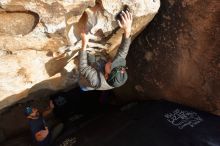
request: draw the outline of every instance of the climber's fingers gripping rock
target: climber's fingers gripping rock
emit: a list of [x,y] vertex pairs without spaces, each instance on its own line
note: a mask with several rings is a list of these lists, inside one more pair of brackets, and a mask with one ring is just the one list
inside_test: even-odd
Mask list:
[[123,29],[124,29],[125,35],[127,38],[130,36],[132,23],[133,19],[132,15],[127,9],[126,11],[122,11],[120,14],[120,18],[122,19],[118,20],[117,21],[119,26]]

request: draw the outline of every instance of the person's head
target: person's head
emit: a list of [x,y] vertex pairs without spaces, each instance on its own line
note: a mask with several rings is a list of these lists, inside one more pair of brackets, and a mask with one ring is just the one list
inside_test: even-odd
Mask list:
[[119,59],[116,59],[112,62],[110,61],[105,64],[105,78],[108,84],[114,87],[119,87],[123,85],[126,81],[128,77],[126,70],[126,60],[122,58],[117,58]]
[[27,118],[31,119],[36,118],[38,118],[40,114],[37,108],[31,107],[26,107],[24,111],[24,113],[26,117]]

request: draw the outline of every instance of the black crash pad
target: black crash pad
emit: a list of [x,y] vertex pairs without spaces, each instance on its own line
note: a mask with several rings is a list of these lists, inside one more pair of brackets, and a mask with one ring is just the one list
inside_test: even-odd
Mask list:
[[113,93],[110,91],[89,91],[85,92],[83,91],[78,87],[79,88],[75,88],[67,92],[60,92],[53,95],[49,98],[54,101],[53,102],[55,106],[54,111],[56,117],[62,119],[60,120],[64,121],[70,117],[72,115],[84,115],[93,114],[102,110],[104,106],[108,101],[106,100],[110,99],[108,97]]
[[56,145],[81,146],[220,146],[220,117],[204,112],[193,109],[188,107],[173,103],[164,101],[145,101],[147,102],[129,104],[120,108],[119,110],[100,115],[92,120],[81,125],[78,129],[71,133],[65,133],[56,141]]

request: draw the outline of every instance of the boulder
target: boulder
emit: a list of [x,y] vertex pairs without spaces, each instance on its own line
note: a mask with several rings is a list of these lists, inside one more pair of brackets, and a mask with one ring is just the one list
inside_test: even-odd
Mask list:
[[[134,39],[146,26],[153,18],[157,12],[160,6],[160,0],[110,0],[49,0],[1,0],[0,3],[0,77],[0,109],[8,106],[18,101],[27,97],[34,97],[45,96],[62,89],[72,88],[77,85],[78,74],[76,60],[77,53],[81,46],[81,42],[79,30],[82,23],[86,23],[89,35],[98,41],[90,45],[91,53],[103,52],[113,56],[121,41],[122,31],[118,26],[115,17],[125,6],[129,6],[134,18],[132,29],[132,39]],[[88,22],[82,22],[84,12],[88,17]]]
[[220,4],[217,0],[210,1],[206,0],[201,1],[197,0],[185,0],[179,1],[171,0],[161,1],[161,7],[158,13],[154,19],[138,37],[133,42],[127,59],[128,61],[128,68],[129,78],[127,84],[121,88],[115,90],[115,91],[122,101],[138,99],[144,100],[149,99],[163,99],[187,105],[202,110],[208,111],[214,114],[220,115],[220,70],[219,27],[220,29],[218,15]]

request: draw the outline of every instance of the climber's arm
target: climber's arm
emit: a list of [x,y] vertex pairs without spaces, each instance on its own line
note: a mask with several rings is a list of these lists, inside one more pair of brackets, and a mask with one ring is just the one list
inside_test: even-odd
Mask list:
[[98,73],[96,69],[89,65],[88,64],[86,48],[88,43],[88,37],[85,33],[81,33],[82,43],[82,47],[79,53],[79,70],[80,74],[86,78],[89,83],[90,81],[91,86],[95,88],[99,86],[100,82],[100,80],[98,76]]
[[120,27],[121,28],[125,31],[124,32],[121,44],[115,57],[115,59],[119,57],[121,57],[125,59],[128,53],[131,42],[130,33],[131,35],[132,18],[133,20],[132,15],[130,12],[126,11],[122,11],[120,15],[121,19],[119,20],[117,20]]

